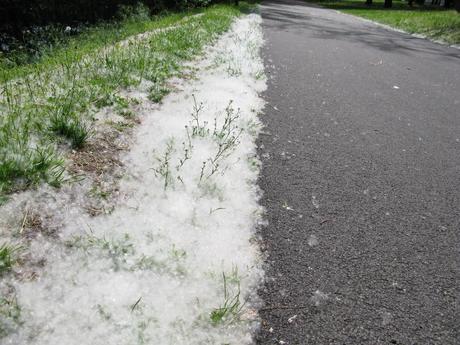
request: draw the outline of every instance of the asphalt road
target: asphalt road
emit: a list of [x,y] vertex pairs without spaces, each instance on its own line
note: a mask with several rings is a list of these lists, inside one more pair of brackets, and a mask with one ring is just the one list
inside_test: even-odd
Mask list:
[[373,24],[329,10],[316,8],[299,1],[264,1],[261,8],[266,45],[263,52],[270,84],[264,95],[267,105],[263,119],[265,129],[259,140],[259,152],[263,162],[260,185],[264,193],[261,203],[266,207],[268,226],[259,231],[267,258],[267,278],[265,286],[260,292],[265,304],[261,312],[263,323],[256,340],[258,344],[358,344],[441,345],[460,344],[460,234],[460,50],[384,29]]

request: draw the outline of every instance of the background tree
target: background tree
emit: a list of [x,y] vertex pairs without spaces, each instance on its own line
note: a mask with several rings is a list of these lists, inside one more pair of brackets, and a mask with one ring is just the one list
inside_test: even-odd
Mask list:
[[163,10],[172,10],[203,6],[208,5],[213,0],[0,0],[0,34],[5,33],[21,37],[23,29],[42,26],[49,24],[69,25],[73,26],[79,23],[93,23],[100,20],[108,20],[114,18],[117,14],[122,6],[135,6],[140,3],[146,6],[153,13],[157,13]]

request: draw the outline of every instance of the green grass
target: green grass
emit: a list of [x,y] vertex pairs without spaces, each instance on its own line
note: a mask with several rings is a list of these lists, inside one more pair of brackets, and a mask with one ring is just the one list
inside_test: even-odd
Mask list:
[[12,332],[21,322],[20,320],[21,316],[21,309],[17,302],[16,297],[10,297],[0,296],[0,339],[5,336]]
[[222,305],[215,309],[211,311],[209,316],[212,325],[216,326],[225,322],[232,323],[238,321],[242,312],[245,303],[241,301],[240,296],[240,292],[239,277],[237,281],[237,290],[235,293],[231,294],[228,288],[228,279],[223,272],[223,288],[224,296]]
[[119,21],[109,22],[104,22],[84,29],[79,35],[73,36],[67,36],[63,29],[59,33],[55,28],[48,39],[52,40],[42,48],[36,47],[39,51],[35,54],[27,53],[17,50],[7,55],[0,54],[0,82],[20,77],[24,77],[30,73],[34,73],[39,69],[47,69],[64,64],[68,64],[80,60],[83,56],[103,47],[110,45],[134,35],[156,29],[167,27],[176,24],[185,17],[201,12],[202,8],[173,14],[149,17],[141,10],[136,10],[130,15],[125,15],[125,19]]
[[[239,8],[227,5],[217,5],[201,10],[202,16],[190,16],[193,12],[171,15],[166,17],[145,19],[140,21],[127,19],[117,25],[97,27],[78,37],[69,39],[65,44],[44,52],[38,60],[30,64],[2,65],[0,77],[0,191],[1,201],[9,193],[31,187],[43,182],[58,186],[65,181],[65,153],[70,149],[81,149],[90,137],[94,122],[94,114],[102,107],[120,104],[118,93],[122,88],[137,86],[143,81],[151,82],[151,99],[158,102],[166,93],[165,80],[174,75],[180,75],[182,62],[191,59],[201,53],[203,47],[229,28],[233,18],[249,8],[245,2]],[[113,44],[133,34],[170,26],[169,30],[161,30],[150,36],[131,41],[125,46]]]
[[152,102],[157,103],[161,101],[163,97],[169,93],[171,91],[167,88],[156,84],[149,89],[149,95],[148,97]]
[[19,247],[6,244],[2,244],[0,247],[0,277],[4,274],[8,272],[12,269],[12,267],[16,261],[16,253],[18,252],[19,248]]
[[326,0],[310,0],[310,2],[318,3],[322,6],[365,18],[371,20],[397,28],[413,34],[421,34],[432,39],[441,40],[451,44],[460,44],[460,15],[454,10],[447,10],[441,7],[436,7],[420,6],[416,4],[411,9],[406,2],[398,1],[393,1],[393,8],[383,8],[383,0],[374,0],[372,6],[366,6],[364,0],[357,1],[353,0],[332,1]]

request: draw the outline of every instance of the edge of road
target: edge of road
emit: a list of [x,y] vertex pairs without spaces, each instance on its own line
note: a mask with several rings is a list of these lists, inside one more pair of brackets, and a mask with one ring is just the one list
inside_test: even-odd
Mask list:
[[311,5],[315,7],[333,11],[342,15],[355,18],[365,22],[370,23],[387,30],[401,33],[406,34],[419,39],[423,39],[443,46],[458,49],[460,50],[460,44],[450,44],[442,40],[438,40],[430,38],[428,36],[421,34],[411,33],[401,29],[393,27],[392,26],[375,21],[358,16],[342,12],[339,10],[324,7],[319,4],[309,3]]

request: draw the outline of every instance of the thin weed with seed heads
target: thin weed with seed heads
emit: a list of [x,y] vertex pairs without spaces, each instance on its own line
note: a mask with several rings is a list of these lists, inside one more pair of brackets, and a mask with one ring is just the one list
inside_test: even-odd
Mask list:
[[152,170],[155,172],[156,176],[160,176],[163,180],[163,186],[165,191],[173,182],[172,171],[171,173],[170,165],[171,157],[174,151],[174,140],[168,141],[166,149],[162,157],[156,157],[158,165]]

